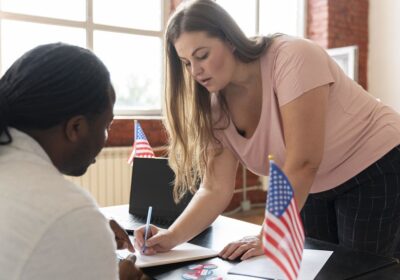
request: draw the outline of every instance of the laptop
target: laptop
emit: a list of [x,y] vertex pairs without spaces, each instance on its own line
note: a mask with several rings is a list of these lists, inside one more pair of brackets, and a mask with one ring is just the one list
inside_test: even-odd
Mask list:
[[134,158],[132,169],[131,190],[130,194],[129,209],[130,214],[128,220],[124,221],[117,220],[127,231],[128,233],[133,234],[133,230],[138,227],[145,224],[149,205],[153,207],[151,223],[162,228],[168,228],[184,210],[192,198],[191,192],[186,193],[182,200],[176,205],[173,199],[173,184],[175,176],[173,170],[169,167],[167,158]]

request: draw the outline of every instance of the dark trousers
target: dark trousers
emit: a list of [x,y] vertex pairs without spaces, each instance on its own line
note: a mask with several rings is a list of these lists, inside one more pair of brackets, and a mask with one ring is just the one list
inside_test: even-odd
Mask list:
[[381,255],[400,258],[400,146],[393,149],[379,160],[351,179],[335,188],[324,192],[309,195],[301,213],[306,236],[334,243],[357,250],[370,252]]

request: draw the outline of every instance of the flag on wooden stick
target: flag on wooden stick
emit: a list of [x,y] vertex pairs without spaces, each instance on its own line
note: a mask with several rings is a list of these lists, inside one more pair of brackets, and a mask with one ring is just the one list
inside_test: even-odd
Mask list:
[[304,229],[298,211],[294,197],[294,191],[288,179],[281,169],[270,159],[269,186],[265,214],[265,219],[263,224],[262,241],[262,245],[265,255],[272,260],[289,280],[297,279],[299,273],[304,246]]
[[154,153],[138,121],[135,121],[134,130],[134,137],[133,150],[127,162],[131,164],[133,161],[134,157],[143,157],[150,158],[155,157]]

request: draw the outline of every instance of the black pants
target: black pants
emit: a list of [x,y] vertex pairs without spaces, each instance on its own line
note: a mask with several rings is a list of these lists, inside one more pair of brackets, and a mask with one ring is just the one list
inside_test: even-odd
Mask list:
[[334,243],[357,250],[370,252],[381,255],[400,258],[400,146],[393,149],[379,160],[351,179],[336,188],[323,192],[309,195],[301,213],[306,236]]

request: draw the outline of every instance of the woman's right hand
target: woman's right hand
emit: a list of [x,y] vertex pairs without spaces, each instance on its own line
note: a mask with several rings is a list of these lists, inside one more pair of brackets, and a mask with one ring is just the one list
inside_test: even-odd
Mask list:
[[[134,245],[137,250],[142,254],[147,255],[153,255],[160,252],[164,252],[170,250],[177,245],[177,243],[174,238],[173,233],[167,229],[162,229],[157,227],[151,224],[150,226],[146,243],[144,239],[145,231],[145,226],[141,226],[134,231],[135,239]],[[143,253],[143,246],[145,244],[145,250]]]

